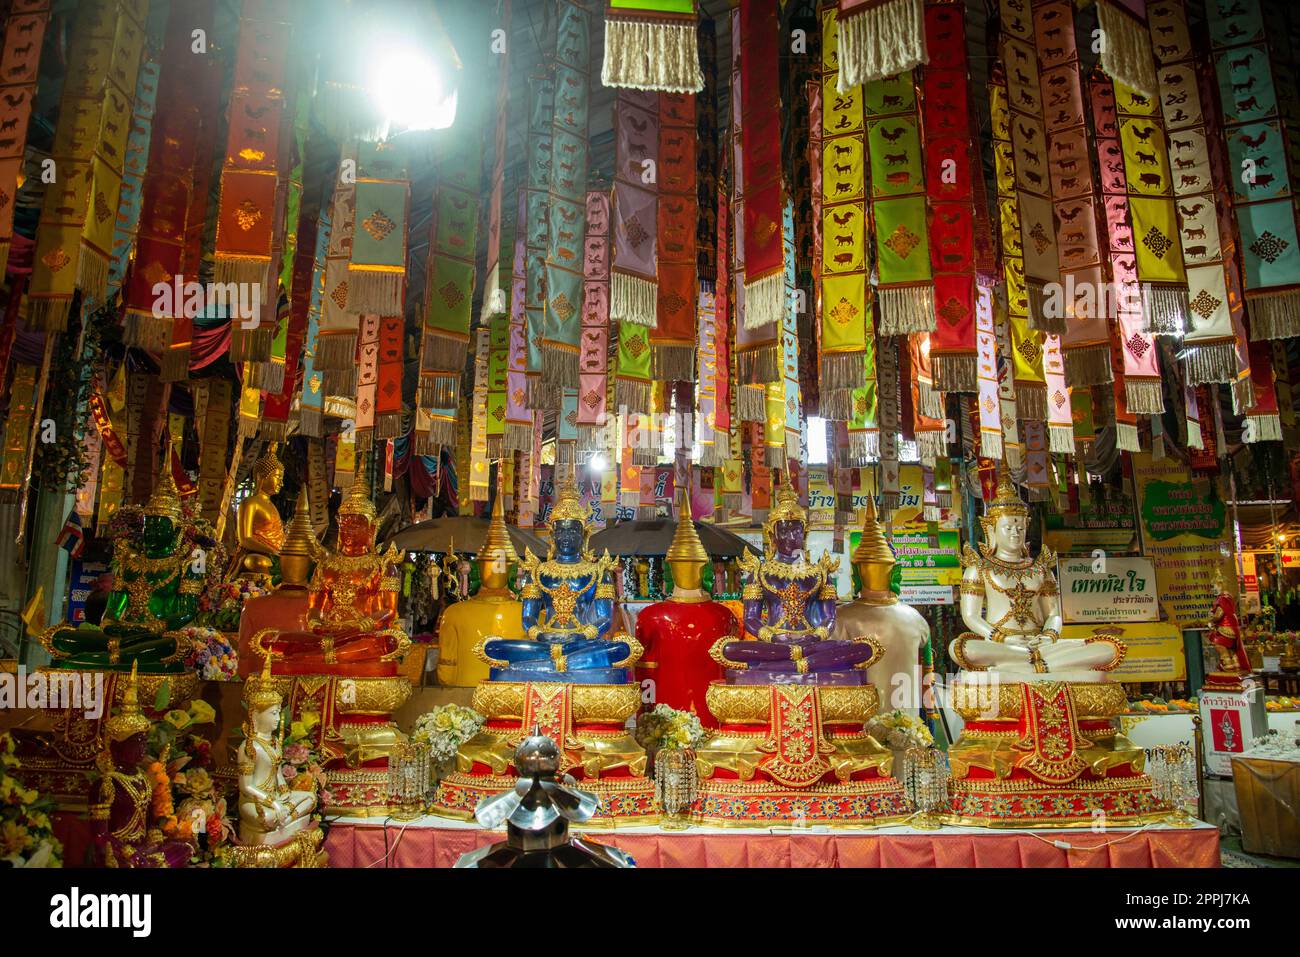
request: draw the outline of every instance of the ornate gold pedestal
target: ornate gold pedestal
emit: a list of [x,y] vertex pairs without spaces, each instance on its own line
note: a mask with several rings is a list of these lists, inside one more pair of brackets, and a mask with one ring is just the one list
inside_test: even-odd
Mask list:
[[950,688],[952,706],[967,722],[959,740],[948,751],[951,768],[950,813],[944,817],[946,823],[993,827],[1076,827],[1102,821],[1107,824],[1145,824],[1165,817],[1169,810],[1152,794],[1150,778],[1143,773],[1145,754],[1118,732],[1117,716],[1128,708],[1123,689],[1119,684],[1048,682],[1035,683],[974,681],[967,674]]
[[865,731],[865,724],[878,709],[878,694],[873,686],[727,685],[719,682],[710,686],[705,700],[720,724],[718,732],[696,750],[700,792],[693,815],[702,823],[727,826],[824,824],[837,827],[867,827],[902,820],[908,813],[900,782],[890,776],[894,756]]
[[576,685],[555,683],[482,682],[475,690],[472,707],[489,719],[482,731],[458,750],[455,771],[441,779],[432,808],[434,813],[461,819],[470,819],[480,799],[513,787],[516,777],[512,762],[516,747],[535,725],[561,747],[561,772],[572,775],[583,789],[601,797],[601,808],[589,824],[593,826],[614,826],[619,823],[653,823],[658,814],[653,797],[653,782],[645,778],[647,756],[625,725],[640,709],[641,693],[638,685]]
[[233,866],[241,868],[323,868],[328,866],[328,854],[322,850],[323,832],[318,825],[300,832],[281,844],[273,845],[248,845],[230,844],[226,852]]

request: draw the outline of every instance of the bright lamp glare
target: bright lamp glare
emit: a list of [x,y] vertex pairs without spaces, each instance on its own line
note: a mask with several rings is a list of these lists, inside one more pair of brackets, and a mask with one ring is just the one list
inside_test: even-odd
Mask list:
[[607,467],[607,461],[603,453],[598,452],[593,455],[589,461],[589,467],[592,472],[599,473],[603,473]]
[[457,99],[456,90],[446,93],[442,77],[434,63],[425,56],[408,50],[386,52],[377,58],[376,72],[370,89],[379,108],[392,126],[408,130],[443,129],[452,125],[456,113]]
[[809,416],[808,421],[808,458],[809,464],[821,465],[827,463],[826,421],[821,417]]

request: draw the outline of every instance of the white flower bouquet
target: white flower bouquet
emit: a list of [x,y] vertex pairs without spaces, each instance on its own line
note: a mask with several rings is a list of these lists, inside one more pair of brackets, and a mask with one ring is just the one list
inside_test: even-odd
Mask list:
[[915,715],[898,709],[876,716],[869,722],[866,729],[868,733],[878,741],[893,750],[903,750],[913,747],[931,747],[934,743],[933,736],[924,721]]
[[675,709],[665,704],[658,704],[654,709],[638,716],[635,739],[644,747],[652,751],[696,748],[705,740],[707,733],[694,713]]
[[459,747],[477,734],[485,722],[484,716],[469,708],[454,704],[444,704],[436,707],[418,718],[411,736],[413,743],[427,747],[434,766],[443,765],[454,759]]

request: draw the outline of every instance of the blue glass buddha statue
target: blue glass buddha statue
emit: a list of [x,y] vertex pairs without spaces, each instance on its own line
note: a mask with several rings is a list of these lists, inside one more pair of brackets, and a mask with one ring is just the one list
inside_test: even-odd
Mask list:
[[636,639],[624,633],[611,636],[614,601],[613,577],[617,562],[607,552],[597,560],[587,549],[590,514],[572,483],[560,487],[550,519],[551,545],[544,562],[527,550],[520,568],[523,625],[527,636],[523,639],[486,638],[475,651],[489,665],[491,681],[540,682],[552,681],[576,684],[625,684],[631,680],[630,667],[636,663],[642,650]]

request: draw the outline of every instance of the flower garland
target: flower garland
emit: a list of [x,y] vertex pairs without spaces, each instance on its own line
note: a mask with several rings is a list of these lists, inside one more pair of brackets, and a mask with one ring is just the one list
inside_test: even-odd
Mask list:
[[651,711],[638,715],[635,738],[642,746],[653,751],[697,748],[708,736],[697,715],[692,712],[675,709],[665,704],[659,704]]
[[901,710],[895,710],[875,716],[868,724],[866,729],[868,733],[891,749],[899,750],[911,747],[931,747],[935,742],[929,727],[918,717]]

